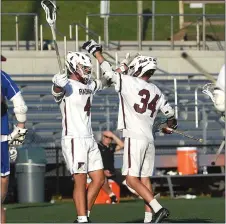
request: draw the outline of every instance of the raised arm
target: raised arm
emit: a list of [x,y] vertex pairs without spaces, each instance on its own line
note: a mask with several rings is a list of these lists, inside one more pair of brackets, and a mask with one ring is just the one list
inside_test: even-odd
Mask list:
[[102,54],[102,46],[98,44],[93,40],[89,40],[91,41],[85,42],[82,47],[82,48],[86,50],[90,53],[96,58],[100,65],[101,69],[103,72],[103,76],[108,80],[115,84],[118,82],[118,74],[128,69],[129,68],[125,65],[124,64],[120,66],[117,70],[114,71],[110,63],[105,60]]

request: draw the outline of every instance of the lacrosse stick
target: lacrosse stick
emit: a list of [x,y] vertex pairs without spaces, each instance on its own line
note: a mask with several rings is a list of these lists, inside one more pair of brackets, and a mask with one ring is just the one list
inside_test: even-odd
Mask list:
[[191,65],[199,72],[203,74],[205,76],[206,76],[207,79],[211,81],[215,84],[216,83],[216,79],[209,73],[202,68],[198,63],[191,58],[191,56],[190,56],[185,52],[184,51],[181,55],[182,59],[183,58]]
[[168,130],[173,132],[174,133],[181,135],[190,139],[197,141],[201,143],[203,142],[203,139],[200,139],[185,133],[183,131],[171,129],[172,128],[167,128]]
[[211,163],[211,165],[215,165],[218,158],[220,154],[224,147],[225,143],[225,141],[222,141],[222,142],[218,150],[217,151],[214,159]]
[[153,131],[154,133],[158,132],[162,132],[162,128],[167,128],[167,130],[177,134],[181,135],[190,139],[192,139],[199,142],[203,142],[203,139],[196,138],[193,136],[187,134],[180,130],[177,130],[167,127],[166,121],[167,123],[167,118],[161,118],[157,120],[156,120],[153,126]]
[[63,74],[63,69],[60,57],[58,46],[56,40],[56,35],[54,27],[56,19],[56,6],[52,1],[48,0],[43,0],[41,3],[42,6],[46,14],[46,20],[50,27],[51,28],[53,40],[55,48],[57,58],[60,72],[60,74]]
[[213,94],[214,88],[215,85],[212,83],[208,83],[204,85],[203,88],[202,92],[210,97],[213,102],[215,102]]

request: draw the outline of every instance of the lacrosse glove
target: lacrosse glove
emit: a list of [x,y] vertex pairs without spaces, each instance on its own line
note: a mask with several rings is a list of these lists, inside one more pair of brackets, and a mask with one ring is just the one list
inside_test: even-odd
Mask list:
[[175,117],[171,117],[167,119],[167,126],[170,128],[175,130],[175,128],[176,130],[178,125],[177,124],[177,119],[176,121]]
[[95,53],[99,51],[101,54],[102,50],[102,45],[98,44],[98,43],[91,39],[92,40],[88,41],[83,44],[82,49],[84,49],[88,51],[88,53],[93,54],[94,57],[95,55]]
[[160,124],[160,129],[163,133],[167,134],[171,134],[174,132],[170,129],[175,129],[173,130],[177,129],[177,119],[176,121],[175,117],[170,117],[172,118],[168,118],[166,122],[167,123],[165,123],[161,125]]
[[27,133],[27,129],[23,128],[25,129],[15,126],[14,124],[14,129],[8,136],[8,143],[11,145],[22,145],[25,139]]
[[67,85],[68,81],[67,73],[65,72],[62,74],[59,73],[53,76],[55,77],[52,78],[52,82],[55,83],[53,84],[59,87],[63,88]]

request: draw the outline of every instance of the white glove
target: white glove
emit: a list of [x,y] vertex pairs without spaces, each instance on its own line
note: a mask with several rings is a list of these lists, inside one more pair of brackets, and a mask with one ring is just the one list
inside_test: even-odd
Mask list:
[[98,44],[98,43],[91,39],[91,40],[84,43],[82,47],[82,49],[85,49],[86,50],[90,53],[94,55],[97,51],[102,52],[102,45]]
[[9,146],[10,159],[12,162],[16,162],[15,161],[17,157],[17,153],[18,155],[16,147],[12,146]]
[[127,71],[129,69],[127,68],[126,70],[124,66],[126,65],[128,68],[130,64],[133,60],[133,59],[139,55],[141,54],[137,53],[132,55],[129,53],[127,53],[126,56],[121,62],[119,67],[120,69],[123,73]]
[[52,82],[57,86],[63,88],[67,85],[68,81],[68,78],[66,72],[62,74],[59,73],[53,76],[55,77],[52,78]]
[[127,53],[125,58],[121,61],[120,65],[126,64],[125,65],[129,66],[129,65],[133,60],[134,58],[140,55],[139,53],[135,53],[131,54],[132,53]]
[[27,133],[27,129],[25,129],[18,127],[14,125],[14,129],[8,136],[8,141],[10,145],[22,145],[25,139],[25,137]]

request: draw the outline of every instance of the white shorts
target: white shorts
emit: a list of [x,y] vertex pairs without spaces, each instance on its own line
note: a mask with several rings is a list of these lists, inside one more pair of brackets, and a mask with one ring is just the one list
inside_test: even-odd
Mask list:
[[101,155],[97,144],[94,138],[66,138],[61,140],[62,148],[62,153],[64,157],[67,167],[71,174],[80,173],[88,173],[92,171],[103,169],[103,164]]
[[153,175],[154,168],[155,150],[154,143],[150,142],[146,140],[142,140],[127,138],[126,136],[124,143],[124,151],[123,162],[122,175],[126,175],[138,177],[148,177]]

